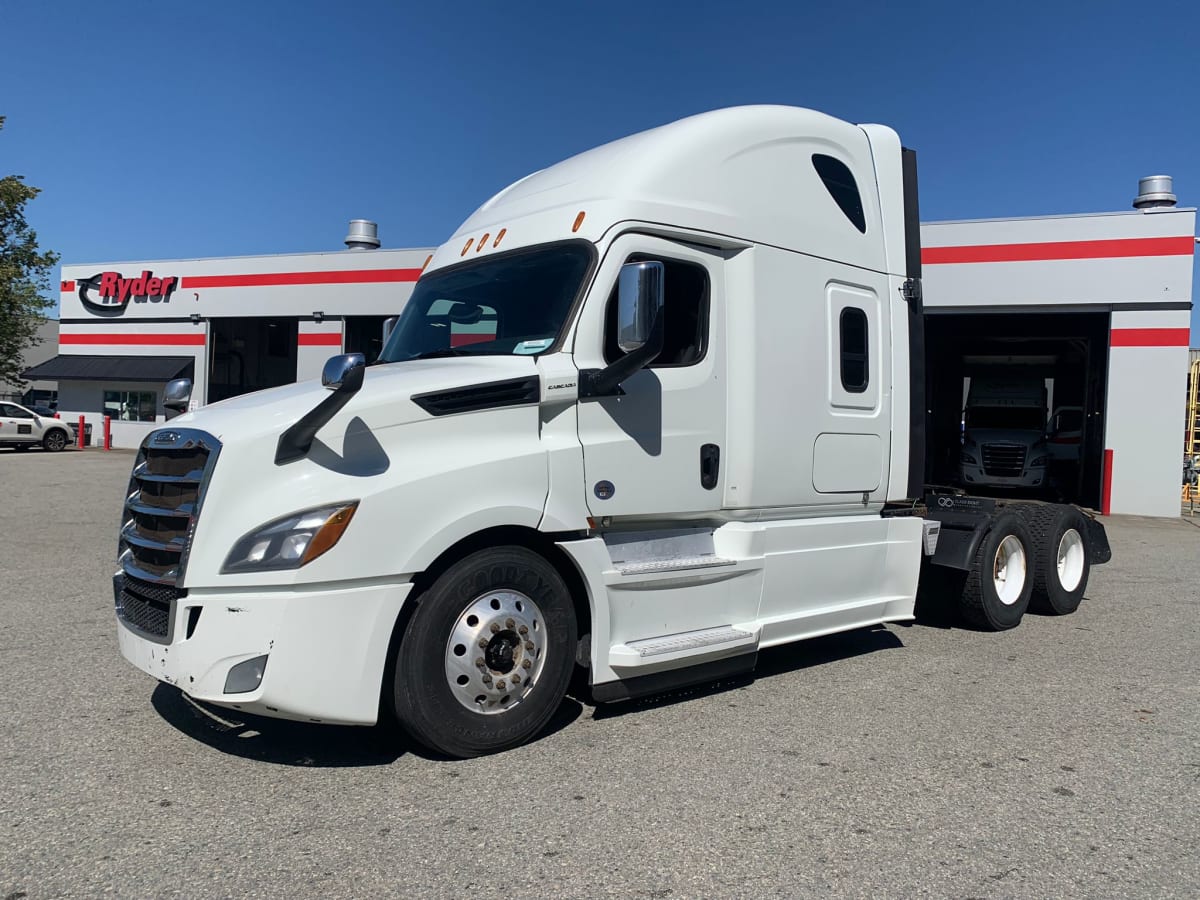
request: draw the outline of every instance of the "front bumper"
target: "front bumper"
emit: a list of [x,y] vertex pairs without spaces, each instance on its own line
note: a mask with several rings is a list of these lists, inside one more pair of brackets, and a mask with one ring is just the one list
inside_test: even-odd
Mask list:
[[990,475],[980,466],[969,465],[964,463],[960,465],[960,483],[966,487],[977,486],[1023,488],[1038,488],[1047,485],[1046,468],[1042,466],[1032,466],[1024,469],[1022,475],[1006,477]]
[[[259,590],[249,592],[194,589],[176,601],[165,642],[157,642],[135,632],[118,617],[118,638],[121,654],[137,668],[201,701],[263,715],[305,721],[368,725],[377,722],[380,693],[393,626],[413,585],[406,583],[334,588]],[[229,672],[237,664],[266,655],[264,674],[256,689],[243,693],[224,693]]]

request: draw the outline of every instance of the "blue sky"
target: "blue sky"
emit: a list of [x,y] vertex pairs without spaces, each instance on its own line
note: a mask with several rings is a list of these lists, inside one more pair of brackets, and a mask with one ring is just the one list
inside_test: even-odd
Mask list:
[[847,119],[891,124],[920,155],[923,220],[1128,209],[1140,175],[1171,173],[1182,205],[1200,205],[1200,3],[1012,2],[691,3],[559,3],[211,2],[0,2],[0,114],[9,118],[0,138],[0,172],[23,174],[44,192],[28,209],[41,241],[70,263],[339,249],[349,218],[375,218],[385,246],[436,246],[485,198],[520,176],[596,144],[703,110],[742,103],[773,102],[810,106]]

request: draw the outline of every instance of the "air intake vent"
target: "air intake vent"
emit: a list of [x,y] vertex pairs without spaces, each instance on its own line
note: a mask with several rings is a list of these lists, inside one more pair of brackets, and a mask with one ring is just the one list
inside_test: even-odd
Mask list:
[[538,403],[540,396],[540,383],[537,375],[436,392],[414,395],[412,400],[430,414],[435,416]]

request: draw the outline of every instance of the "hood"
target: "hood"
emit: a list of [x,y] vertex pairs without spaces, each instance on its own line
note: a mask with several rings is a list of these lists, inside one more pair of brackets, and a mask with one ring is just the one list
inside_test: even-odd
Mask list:
[[1030,449],[1045,444],[1044,434],[1039,430],[987,428],[970,428],[965,433],[965,440],[968,444],[973,441],[978,444],[991,443],[1004,443],[1022,445]]
[[[530,357],[515,355],[446,358],[374,365],[367,368],[362,387],[324,428],[341,430],[346,422],[359,416],[373,431],[432,417],[412,400],[411,396],[439,390],[447,390],[537,374],[536,362]],[[276,437],[331,394],[317,379],[247,394],[216,403],[171,419],[168,425],[202,429],[225,443]]]

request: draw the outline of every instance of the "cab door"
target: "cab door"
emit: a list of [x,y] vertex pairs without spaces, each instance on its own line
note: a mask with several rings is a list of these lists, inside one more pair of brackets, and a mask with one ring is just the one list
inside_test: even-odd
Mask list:
[[574,350],[575,363],[582,370],[603,368],[621,356],[616,334],[616,288],[621,267],[628,262],[658,261],[664,264],[664,348],[654,362],[624,381],[617,396],[580,399],[577,424],[584,457],[586,502],[594,517],[640,516],[666,520],[721,508],[724,483],[723,451],[726,425],[723,263],[720,252],[643,235],[623,235],[611,245],[596,275],[577,329]]

